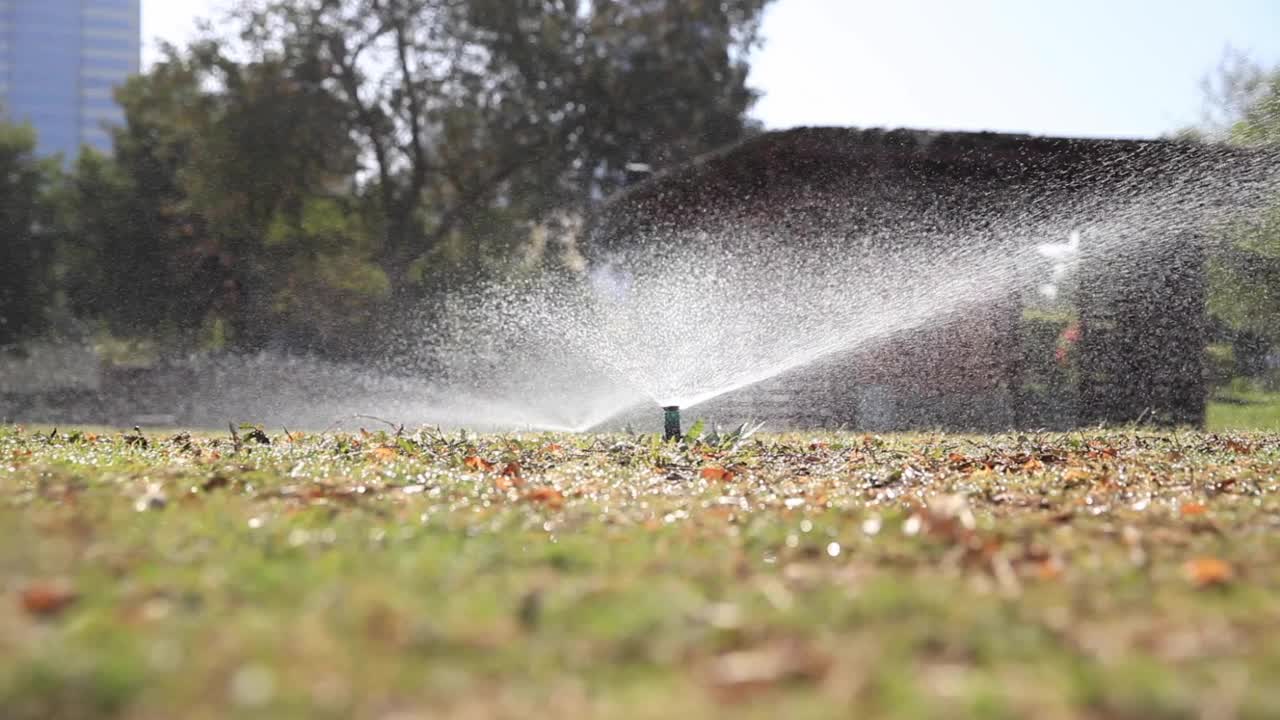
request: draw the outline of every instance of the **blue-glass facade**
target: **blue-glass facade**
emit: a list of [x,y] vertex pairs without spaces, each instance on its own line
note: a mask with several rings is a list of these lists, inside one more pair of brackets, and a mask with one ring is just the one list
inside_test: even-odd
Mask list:
[[123,113],[113,99],[113,90],[140,67],[140,0],[0,0],[0,102],[10,120],[31,122],[38,133],[41,154],[62,153],[66,159],[74,158],[84,144],[109,152],[112,143],[106,127],[122,123]]

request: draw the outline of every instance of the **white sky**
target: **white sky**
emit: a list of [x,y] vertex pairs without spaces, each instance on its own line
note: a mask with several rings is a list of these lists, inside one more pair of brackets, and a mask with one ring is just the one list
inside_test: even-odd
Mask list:
[[[765,45],[754,60],[751,82],[765,94],[753,113],[772,128],[800,125],[836,125],[1004,130],[1067,135],[1135,137],[1159,135],[1197,121],[1201,104],[1198,80],[1216,64],[1229,44],[1269,64],[1280,62],[1280,0],[777,0],[764,19]],[[155,36],[179,43],[191,36],[196,16],[213,16],[231,0],[143,0],[144,63],[155,57]]]

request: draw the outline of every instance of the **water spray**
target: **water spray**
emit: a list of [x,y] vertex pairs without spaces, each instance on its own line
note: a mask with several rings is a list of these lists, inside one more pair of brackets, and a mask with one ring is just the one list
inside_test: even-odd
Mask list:
[[679,439],[682,435],[681,429],[680,410],[679,406],[663,406],[664,414],[664,439],[668,441]]

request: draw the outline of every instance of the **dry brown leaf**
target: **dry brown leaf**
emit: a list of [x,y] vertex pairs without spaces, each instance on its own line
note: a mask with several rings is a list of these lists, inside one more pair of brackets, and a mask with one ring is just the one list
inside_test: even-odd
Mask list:
[[532,502],[538,503],[542,503],[553,509],[558,509],[563,506],[565,500],[564,495],[554,488],[544,486],[531,489],[525,497]]
[[513,489],[523,488],[526,484],[523,477],[521,464],[513,461],[506,464],[495,481],[495,485],[501,492],[507,492]]
[[1204,504],[1197,502],[1186,502],[1181,505],[1179,511],[1181,516],[1186,517],[1197,517],[1205,515],[1209,510]]
[[1055,557],[1051,556],[1039,562],[1036,567],[1036,572],[1039,579],[1043,581],[1051,581],[1059,579],[1063,573],[1063,567],[1060,561]]
[[516,488],[520,488],[524,487],[525,483],[522,473],[522,468],[518,462],[509,462],[503,469],[499,476],[495,481],[495,486],[501,491],[506,492]]
[[398,453],[396,449],[388,446],[380,446],[369,450],[369,457],[376,462],[387,462],[395,459]]
[[1069,468],[1062,475],[1063,480],[1069,482],[1084,480],[1088,479],[1090,476],[1090,472],[1082,468]]
[[48,616],[56,615],[68,607],[77,599],[77,595],[71,587],[65,583],[51,582],[35,582],[24,588],[21,592],[20,600],[22,608],[31,615]]
[[476,455],[472,455],[464,458],[464,466],[472,470],[487,472],[494,469],[494,464]]
[[1184,566],[1184,572],[1190,582],[1200,588],[1227,585],[1234,579],[1234,570],[1230,564],[1220,559],[1213,557],[1205,556],[1189,560]]
[[1253,446],[1249,444],[1239,440],[1232,439],[1227,441],[1225,445],[1227,449],[1238,454],[1251,454],[1254,450]]
[[720,466],[710,465],[702,468],[700,472],[700,477],[707,480],[716,481],[730,481],[734,478],[732,472]]

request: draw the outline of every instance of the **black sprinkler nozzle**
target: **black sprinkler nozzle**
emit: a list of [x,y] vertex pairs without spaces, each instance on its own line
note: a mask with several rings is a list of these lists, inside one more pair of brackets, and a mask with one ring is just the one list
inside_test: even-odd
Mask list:
[[668,441],[679,439],[682,435],[681,429],[680,410],[679,406],[663,406],[664,414],[664,439]]

